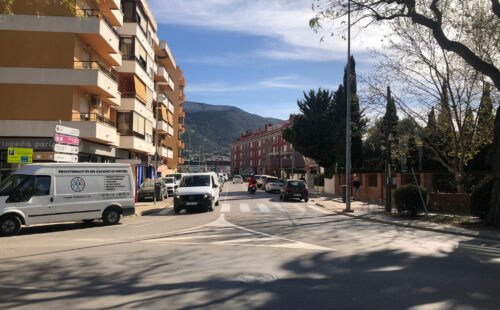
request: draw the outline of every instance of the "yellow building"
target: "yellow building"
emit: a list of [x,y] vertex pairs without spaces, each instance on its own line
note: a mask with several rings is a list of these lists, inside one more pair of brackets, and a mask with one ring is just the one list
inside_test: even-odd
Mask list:
[[185,80],[165,41],[160,41],[157,34],[157,24],[146,0],[77,0],[69,6],[53,1],[35,0],[31,1],[15,1],[10,14],[0,16],[0,119],[0,176],[7,174],[18,166],[6,163],[6,151],[9,146],[34,148],[34,161],[50,161],[53,156],[53,139],[55,126],[60,120],[63,125],[80,129],[81,139],[79,157],[80,162],[130,162],[136,169],[140,178],[154,175],[153,165],[158,165],[163,173],[176,171],[178,163],[183,161],[178,150],[184,146],[181,140],[183,116],[182,106],[184,99],[183,89]]

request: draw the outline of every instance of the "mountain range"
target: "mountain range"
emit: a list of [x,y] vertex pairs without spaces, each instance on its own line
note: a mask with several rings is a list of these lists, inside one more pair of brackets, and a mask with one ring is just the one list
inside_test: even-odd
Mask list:
[[237,107],[224,105],[213,105],[204,103],[185,101],[183,108],[186,113],[185,123],[186,133],[182,136],[186,146],[185,153],[191,149],[191,155],[202,151],[206,154],[211,154],[230,155],[230,144],[243,133],[249,130],[254,130],[260,128],[269,123],[275,124],[284,121],[279,119],[264,117],[247,112]]

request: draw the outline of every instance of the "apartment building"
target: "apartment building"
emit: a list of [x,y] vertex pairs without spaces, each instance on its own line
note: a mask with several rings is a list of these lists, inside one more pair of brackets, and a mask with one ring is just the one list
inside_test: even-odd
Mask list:
[[15,1],[12,10],[13,14],[0,17],[0,120],[0,175],[5,175],[16,169],[18,165],[6,163],[6,151],[9,146],[34,148],[33,161],[51,161],[53,157],[53,139],[55,126],[59,121],[63,125],[80,129],[81,142],[78,156],[80,162],[128,162],[134,165],[139,184],[145,177],[155,177],[155,170],[163,174],[176,171],[179,163],[183,161],[179,154],[184,145],[181,139],[183,131],[183,109],[185,80],[166,42],[159,39],[156,22],[146,0],[76,0],[69,6],[54,1],[35,0],[31,1]]
[[254,131],[249,131],[242,135],[231,144],[231,169],[233,173],[244,174],[262,174],[280,176],[282,172],[290,174],[292,169],[296,172],[304,170],[304,157],[295,151],[292,145],[282,138],[283,130],[290,126],[291,121],[289,120],[282,123],[274,124],[269,124]]

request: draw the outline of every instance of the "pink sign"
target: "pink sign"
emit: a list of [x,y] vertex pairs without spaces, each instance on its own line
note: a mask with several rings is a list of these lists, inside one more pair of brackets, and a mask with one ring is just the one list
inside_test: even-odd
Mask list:
[[80,141],[80,139],[75,137],[58,134],[55,134],[54,139],[54,140],[56,143],[60,143],[74,145],[79,145]]

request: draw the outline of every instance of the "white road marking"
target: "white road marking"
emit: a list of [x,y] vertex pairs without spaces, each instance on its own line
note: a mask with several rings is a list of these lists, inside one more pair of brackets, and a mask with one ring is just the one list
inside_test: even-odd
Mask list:
[[220,213],[221,212],[230,212],[230,204],[224,203],[226,204],[222,204],[221,209]]
[[280,203],[272,203],[271,205],[275,208],[279,210],[279,211],[284,213],[288,213],[288,209],[287,211]]
[[250,209],[248,204],[241,203],[240,206],[240,211],[243,212],[250,212]]
[[265,213],[269,213],[270,211],[268,207],[264,204],[259,204],[257,205],[260,211],[261,212]]

